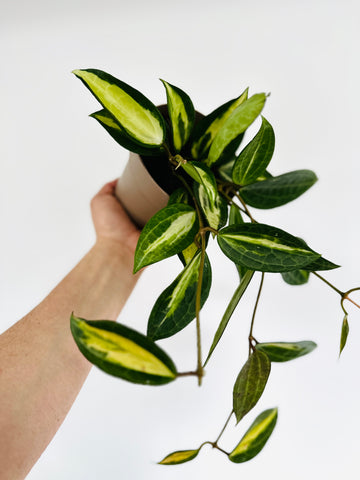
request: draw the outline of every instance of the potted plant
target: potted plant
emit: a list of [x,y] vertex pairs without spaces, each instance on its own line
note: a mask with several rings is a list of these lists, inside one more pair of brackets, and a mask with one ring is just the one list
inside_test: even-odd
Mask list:
[[[207,440],[195,448],[171,453],[158,463],[168,465],[183,463],[196,457],[203,445],[209,444],[221,451],[234,463],[249,461],[261,451],[274,429],[277,418],[277,408],[268,408],[257,417],[231,452],[224,451],[218,443],[232,415],[240,422],[259,401],[268,380],[272,362],[287,362],[309,353],[317,346],[313,341],[292,342],[260,340],[253,335],[254,323],[265,274],[274,273],[281,274],[284,281],[292,285],[301,285],[307,282],[310,274],[315,275],[340,295],[340,304],[344,314],[341,330],[340,353],[345,346],[349,330],[345,300],[355,303],[349,296],[356,288],[343,292],[326,280],[319,272],[339,267],[315,251],[302,239],[274,226],[259,222],[250,208],[271,209],[295,200],[317,181],[316,175],[311,170],[296,170],[273,177],[268,169],[274,151],[275,137],[271,124],[263,116],[257,135],[244,146],[240,146],[246,130],[262,113],[267,97],[264,92],[250,96],[247,89],[238,97],[223,104],[207,116],[196,114],[192,101],[184,91],[164,81],[168,107],[160,109],[133,87],[100,70],[89,69],[73,71],[102,105],[102,109],[92,115],[120,145],[140,156],[133,159],[156,180],[163,192],[159,204],[142,230],[134,256],[134,273],[146,266],[177,254],[184,269],[156,300],[150,315],[146,335],[114,322],[105,320],[89,321],[71,315],[71,331],[80,350],[86,358],[105,372],[132,382],[150,385],[162,385],[188,375],[196,376],[200,386],[207,365],[245,291],[257,272],[260,277],[259,288],[250,322],[248,356],[235,381],[233,391],[233,407],[227,422],[215,440]],[[209,295],[211,283],[211,265],[207,253],[208,244],[215,241],[226,257],[233,262],[239,278],[239,283],[225,312],[219,318],[220,322],[204,361],[202,356],[200,312]],[[179,372],[170,357],[155,342],[176,334],[194,320],[196,326],[197,340],[197,364],[192,372]],[[132,206],[120,191],[122,201],[140,225],[148,219],[131,210]],[[126,188],[131,192],[132,184]]]

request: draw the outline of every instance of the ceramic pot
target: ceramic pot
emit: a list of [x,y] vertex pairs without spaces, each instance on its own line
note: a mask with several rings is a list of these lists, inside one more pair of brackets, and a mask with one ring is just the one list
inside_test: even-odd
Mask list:
[[141,157],[137,154],[130,152],[129,159],[121,177],[118,180],[115,191],[117,197],[131,218],[139,227],[143,227],[148,220],[158,211],[166,206],[169,198],[168,193],[160,187],[152,177],[145,166]]

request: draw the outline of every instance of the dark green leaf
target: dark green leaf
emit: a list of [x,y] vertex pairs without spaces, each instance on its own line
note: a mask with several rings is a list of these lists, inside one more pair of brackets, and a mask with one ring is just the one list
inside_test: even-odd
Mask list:
[[262,394],[266,385],[271,369],[271,364],[267,355],[261,351],[255,350],[250,356],[240,372],[236,380],[233,391],[233,409],[238,423],[254,406],[255,406]]
[[167,206],[174,204],[181,203],[188,205],[189,203],[189,195],[185,188],[180,187],[170,194],[169,198]]
[[[318,259],[303,267],[303,270],[307,272],[321,271],[324,270],[330,270],[334,269],[339,268],[339,265],[337,265],[330,261],[322,257],[319,257]],[[298,238],[304,247],[309,248],[307,244],[303,239],[299,238]]]
[[176,151],[179,152],[186,143],[190,135],[194,123],[195,115],[194,107],[190,98],[186,93],[176,86],[170,84],[163,80],[161,80],[166,89],[168,110],[170,119],[171,121],[173,137],[173,143]]
[[72,334],[79,349],[88,360],[105,372],[134,383],[153,385],[165,384],[175,379],[177,375],[176,368],[169,356],[151,340],[138,332],[116,322],[107,320],[89,321],[71,315],[70,325]]
[[340,346],[340,351],[339,356],[340,356],[346,344],[349,332],[348,316],[349,315],[345,314],[342,325],[341,333]]
[[213,352],[221,338],[234,311],[246,290],[253,276],[254,272],[252,271],[247,271],[244,275],[239,285],[235,291],[231,300],[223,316],[215,335],[204,365],[205,366],[208,362]]
[[304,269],[302,270],[310,271],[308,272],[319,271],[330,270],[334,269],[339,268],[339,265],[335,264],[332,262],[322,257],[321,257],[302,268]]
[[224,163],[217,168],[218,176],[221,180],[223,180],[227,182],[232,182],[232,171],[236,158],[234,155]]
[[[148,323],[147,335],[154,340],[170,337],[184,328],[196,317],[196,294],[198,283],[201,256],[201,252],[198,252],[191,261],[170,286],[166,288],[157,300],[151,312]],[[211,268],[209,260],[206,255],[205,259],[201,297],[201,307],[204,304],[208,296],[211,284]]]
[[[243,217],[242,219],[241,213],[239,209],[236,205],[232,204],[230,208],[229,219],[229,225],[243,224],[244,222]],[[247,268],[242,266],[235,263],[236,268],[238,272],[240,279],[243,278],[243,277],[248,270]]]
[[321,256],[308,247],[299,239],[277,228],[263,224],[255,224],[245,223],[241,225],[232,225],[225,228],[220,231],[217,237],[219,245],[224,254],[229,257],[232,261],[251,270],[256,270],[266,272],[284,272],[299,269],[316,260]]
[[98,121],[111,136],[116,142],[126,149],[132,152],[136,153],[140,155],[159,155],[161,152],[160,148],[153,148],[155,147],[148,148],[139,144],[140,143],[135,142],[127,135],[125,131],[121,126],[105,108],[101,110],[90,115],[90,116]]
[[262,116],[262,124],[260,130],[250,143],[242,150],[234,165],[232,175],[233,182],[240,185],[246,185],[255,182],[265,171],[272,157],[275,145],[275,137],[273,129],[269,122]]
[[144,146],[157,148],[163,144],[165,140],[166,132],[165,122],[159,111],[151,101],[138,91],[127,84],[101,70],[91,69],[84,70],[74,70],[73,73],[78,77],[97,99],[102,105],[114,118],[119,123],[126,133],[134,142]]
[[304,270],[293,270],[293,271],[281,273],[283,280],[290,285],[302,285],[307,283],[309,278],[309,272]]
[[247,99],[248,89],[246,89],[243,94],[236,98],[227,102],[219,107],[201,120],[195,128],[192,140],[191,154],[194,159],[202,160],[207,157],[210,146],[218,132],[232,112],[242,103]]
[[143,267],[164,259],[182,251],[192,243],[198,230],[198,220],[195,210],[190,206],[183,204],[174,204],[166,207],[155,214],[148,222],[143,229],[139,238],[135,253],[134,264],[134,274]]
[[270,436],[276,424],[278,411],[276,408],[270,409],[263,412],[257,417],[239,443],[229,455],[230,460],[236,463],[241,463],[252,459],[262,450]]
[[223,153],[230,143],[248,128],[258,116],[261,112],[264,106],[266,98],[266,94],[262,93],[254,95],[239,105],[230,115],[219,130],[212,143],[209,152],[208,158],[205,162],[209,165],[211,165],[218,161]]
[[315,173],[309,170],[298,170],[275,177],[272,177],[266,180],[254,183],[246,186],[241,189],[241,195],[244,201],[250,206],[261,209],[269,209],[284,205],[296,199],[309,189],[317,180]]
[[309,341],[302,341],[300,342],[279,342],[259,343],[255,346],[257,350],[265,353],[269,358],[271,362],[284,362],[292,360],[298,358],[311,352],[317,347],[316,343]]
[[177,451],[172,453],[168,455],[162,460],[158,463],[162,465],[175,465],[187,462],[193,460],[198,454],[200,449],[196,449],[198,450],[191,450]]

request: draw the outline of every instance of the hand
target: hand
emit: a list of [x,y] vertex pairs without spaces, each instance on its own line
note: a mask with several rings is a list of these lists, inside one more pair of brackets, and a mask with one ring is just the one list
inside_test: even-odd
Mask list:
[[106,184],[93,198],[91,202],[91,209],[93,221],[97,237],[97,241],[103,241],[103,240],[115,242],[127,248],[134,254],[140,231],[131,220],[114,194],[117,180],[115,180]]

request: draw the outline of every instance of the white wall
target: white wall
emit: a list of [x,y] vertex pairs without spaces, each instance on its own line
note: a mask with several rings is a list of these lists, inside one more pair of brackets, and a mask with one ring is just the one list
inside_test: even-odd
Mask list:
[[[359,169],[358,145],[360,9],[357,1],[222,1],[116,1],[68,0],[60,2],[2,0],[0,19],[0,93],[1,218],[0,323],[1,332],[36,305],[92,245],[94,238],[88,207],[90,199],[105,182],[119,176],[128,156],[88,115],[97,108],[96,102],[70,71],[75,68],[101,68],[138,88],[157,104],[166,100],[160,77],[188,91],[199,111],[206,113],[250,86],[251,92],[271,92],[264,114],[275,128],[277,143],[271,171],[276,174],[300,168],[314,169],[320,181],[299,201],[272,211],[256,213],[258,218],[306,238],[313,248],[344,267],[325,276],[343,290],[360,284],[358,239]],[[337,296],[314,277],[306,287],[292,288],[282,283],[278,275],[268,275],[254,333],[261,341],[314,339],[320,347],[312,354],[292,363],[275,365],[264,397],[242,425],[228,429],[221,445],[231,450],[256,415],[268,407],[279,406],[279,422],[266,448],[255,460],[243,465],[232,464],[220,453],[205,447],[196,461],[176,467],[161,467],[155,463],[172,450],[195,448],[204,440],[215,438],[230,410],[232,384],[246,356],[246,337],[256,288],[251,289],[209,365],[203,388],[197,389],[195,379],[185,379],[161,388],[147,388],[122,382],[94,369],[62,427],[28,478],[32,480],[97,479],[103,478],[146,479],[223,478],[290,478],[358,479],[359,418],[358,356],[360,312],[349,305],[351,336],[340,362],[337,357],[342,314]],[[181,268],[174,258],[148,269],[119,319],[143,331],[153,302]],[[236,274],[213,248],[213,298],[203,310],[204,351],[208,348],[219,320],[236,282]],[[176,338],[161,342],[182,371],[195,365],[194,326],[189,327]]]

